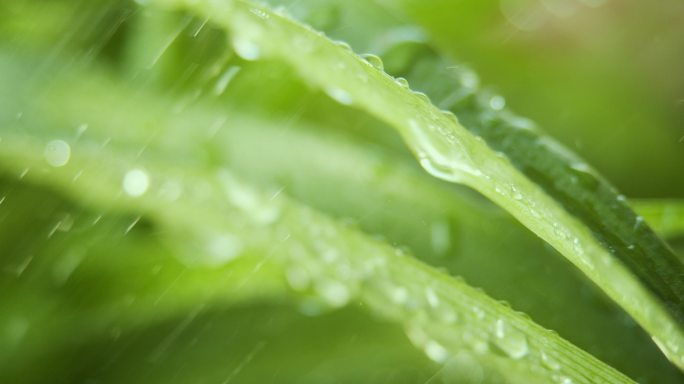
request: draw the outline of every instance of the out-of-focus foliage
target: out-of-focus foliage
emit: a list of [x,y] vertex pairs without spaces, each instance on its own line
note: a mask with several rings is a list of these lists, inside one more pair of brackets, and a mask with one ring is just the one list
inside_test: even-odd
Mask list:
[[[452,1],[276,1],[256,5],[241,1],[20,1],[0,1],[0,377],[0,382],[114,382],[207,383],[250,382],[373,383],[626,382],[681,383],[680,347],[681,263],[647,227],[647,221],[678,250],[683,216],[678,202],[638,201],[636,217],[620,194],[556,144],[519,154],[527,136],[516,131],[533,123],[508,112],[509,105],[581,155],[629,197],[684,197],[684,78],[679,67],[684,55],[684,8],[678,2],[546,0]],[[448,154],[464,163],[449,163],[449,172],[474,164],[493,184],[426,166],[425,149],[437,148],[431,159]],[[434,176],[471,185],[509,212],[467,188],[438,180],[422,170],[411,151]],[[591,254],[604,255],[608,267],[577,269],[572,263],[592,262]],[[435,116],[436,107],[453,111],[460,120]],[[407,77],[416,95],[389,75]],[[411,117],[425,123],[416,137]],[[502,195],[496,183],[515,180]],[[644,293],[645,302],[623,292]],[[337,44],[311,31],[324,31]]]

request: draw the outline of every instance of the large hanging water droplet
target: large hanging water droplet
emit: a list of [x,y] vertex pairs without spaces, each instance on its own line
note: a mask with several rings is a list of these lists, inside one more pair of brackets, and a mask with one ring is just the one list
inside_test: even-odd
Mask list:
[[361,57],[367,61],[371,66],[377,70],[382,71],[384,70],[384,66],[382,60],[377,56],[370,54],[362,54]]
[[65,165],[68,161],[70,157],[70,146],[65,142],[61,140],[56,140],[51,142],[46,146],[45,153],[45,158],[48,163],[53,166],[58,167]]
[[529,350],[525,335],[521,332],[507,325],[503,320],[499,319],[495,324],[493,334],[492,342],[499,350],[512,359],[520,359],[527,355]]

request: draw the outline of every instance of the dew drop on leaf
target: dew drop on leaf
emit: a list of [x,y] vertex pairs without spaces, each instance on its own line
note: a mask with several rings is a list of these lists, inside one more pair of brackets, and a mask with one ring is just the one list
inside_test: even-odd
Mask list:
[[556,371],[560,370],[561,366],[559,362],[554,358],[543,351],[540,351],[541,358],[542,364],[546,367],[551,370]]
[[448,110],[441,110],[442,114],[449,120],[457,124],[458,124],[458,119],[456,115],[452,112]]
[[395,83],[396,83],[402,87],[402,88],[409,89],[409,85],[408,81],[404,78],[403,77],[399,77],[395,79]]
[[495,324],[492,334],[492,341],[497,348],[509,357],[516,360],[522,358],[527,355],[529,349],[525,335],[519,331],[509,326],[500,318]]
[[430,103],[430,99],[425,93],[421,92],[413,92],[414,94],[424,101],[428,103]]
[[367,62],[371,65],[371,66],[377,70],[382,71],[384,70],[384,66],[382,60],[377,56],[369,54],[364,54],[360,56]]
[[336,43],[339,47],[348,52],[352,52],[352,48],[351,47],[348,43],[341,41],[335,41],[335,45]]
[[70,146],[65,142],[61,140],[56,140],[51,142],[46,146],[45,153],[45,158],[47,162],[51,165],[55,167],[59,167],[65,165],[68,161],[70,157],[71,153]]

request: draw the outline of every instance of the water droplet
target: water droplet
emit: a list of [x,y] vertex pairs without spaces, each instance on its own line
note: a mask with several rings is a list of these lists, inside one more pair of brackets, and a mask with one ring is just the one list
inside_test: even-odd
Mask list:
[[239,56],[245,60],[251,61],[259,59],[261,56],[261,51],[259,46],[255,43],[249,40],[242,38],[237,37],[233,39],[233,47],[235,51]]
[[404,78],[403,77],[399,77],[395,79],[395,83],[396,83],[402,87],[402,88],[409,89],[409,85],[408,81]]
[[495,110],[500,110],[504,108],[506,103],[504,97],[498,95],[491,98],[490,103],[491,108]]
[[514,186],[512,184],[511,189],[511,196],[516,200],[521,200],[523,197],[519,190]]
[[350,105],[354,102],[352,95],[348,92],[340,88],[331,86],[325,88],[325,92],[332,98],[342,104],[346,105]]
[[273,7],[273,12],[277,14],[286,18],[290,18],[291,14],[290,16],[289,8],[287,6],[283,5],[279,5],[274,8]]
[[206,244],[205,249],[208,253],[209,259],[207,260],[210,265],[217,266],[222,265],[238,257],[242,249],[242,244],[240,239],[236,236],[227,233],[223,233],[211,237]]
[[462,85],[468,88],[474,89],[478,88],[479,84],[479,80],[478,76],[474,73],[470,71],[465,71],[460,74],[460,81]]
[[484,319],[486,315],[484,311],[480,308],[476,306],[472,308],[473,312],[478,319]]
[[379,71],[383,71],[384,67],[382,60],[377,56],[370,54],[361,54],[363,55],[359,55],[374,68]]
[[286,278],[289,284],[294,290],[299,291],[303,291],[308,288],[310,283],[310,279],[309,275],[306,270],[299,266],[292,266],[286,269]]
[[414,96],[415,95],[424,101],[428,103],[432,102],[430,100],[430,99],[425,93],[421,92],[413,92]]
[[264,11],[260,9],[256,8],[250,8],[249,11],[262,19],[268,19],[270,15]]
[[70,147],[67,143],[61,140],[56,140],[51,142],[46,146],[45,153],[45,158],[48,163],[53,166],[58,167],[65,165],[68,161],[70,157],[71,152]]
[[449,120],[457,124],[459,124],[457,116],[452,112],[448,110],[441,110],[441,113]]
[[543,351],[540,351],[541,359],[544,366],[551,370],[556,371],[560,370],[561,366],[559,362],[554,358]]
[[129,196],[136,197],[143,195],[147,190],[149,186],[149,177],[146,171],[139,169],[133,169],[126,173],[123,182],[123,189]]
[[347,43],[343,41],[335,41],[335,45],[336,43],[339,47],[348,52],[353,52],[353,51],[350,45]]
[[350,293],[348,287],[343,283],[333,280],[325,280],[316,284],[316,291],[331,307],[341,307],[347,304],[350,298]]
[[627,200],[625,196],[623,195],[619,195],[618,197],[617,195],[617,200],[623,202]]
[[527,355],[528,351],[528,344],[525,335],[521,332],[507,325],[503,320],[500,319],[495,323],[492,342],[504,353],[512,359],[519,359]]
[[447,350],[434,340],[429,340],[426,344],[424,349],[427,356],[431,359],[436,362],[441,363],[445,362],[448,356]]
[[637,231],[638,230],[640,226],[644,221],[643,217],[637,215],[635,223],[633,230],[633,231]]
[[516,311],[515,313],[517,314],[526,320],[532,321],[531,320],[531,318],[527,313],[523,312]]
[[571,168],[578,171],[586,173],[592,173],[592,169],[586,164],[577,162],[578,163],[572,163],[570,164],[570,168]]
[[559,384],[573,384],[573,383],[572,379],[569,378],[564,376],[560,376],[554,375],[553,378],[554,381]]
[[404,287],[398,287],[392,290],[391,297],[392,301],[397,304],[403,304],[407,302],[408,296],[408,290]]
[[438,307],[440,302],[439,299],[436,294],[432,288],[426,288],[425,293],[428,302],[432,308],[436,308]]

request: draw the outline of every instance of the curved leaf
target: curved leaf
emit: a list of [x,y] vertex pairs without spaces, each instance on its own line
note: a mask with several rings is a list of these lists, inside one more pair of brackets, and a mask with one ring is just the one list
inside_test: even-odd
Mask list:
[[[547,148],[554,145],[547,140],[541,143],[529,129],[511,125],[512,138],[528,143],[534,150],[530,156],[540,154],[546,162],[541,163],[547,181],[541,187],[516,168],[525,154],[518,158],[516,152],[511,152],[513,159],[500,155],[462,126],[451,113],[444,113],[434,107],[424,95],[412,92],[381,70],[382,62],[376,57],[360,58],[339,45],[285,17],[246,2],[216,3],[205,1],[158,1],[165,6],[185,7],[230,30],[233,45],[237,53],[247,61],[274,56],[291,64],[306,81],[325,90],[332,98],[343,104],[361,108],[390,124],[400,133],[427,171],[440,178],[469,185],[496,202],[568,258],[627,311],[651,334],[668,358],[681,368],[684,364],[680,351],[684,351],[684,334],[680,325],[679,284],[668,267],[679,267],[668,253],[658,253],[653,265],[644,265],[629,258],[630,252],[622,252],[617,256],[604,247],[593,235],[600,223],[588,226],[561,205],[570,203],[574,210],[604,209],[606,202],[615,195],[593,176],[585,164],[574,162],[574,169],[584,175],[589,185],[581,188],[565,184],[572,183],[569,175],[558,179],[561,186],[549,185],[555,181],[551,173],[561,168],[567,172],[568,161],[555,155]],[[552,186],[560,192],[571,190],[584,195],[557,201],[544,190],[544,185],[553,193]],[[599,195],[585,194],[593,186],[609,190]],[[643,231],[640,220],[630,224],[632,229]],[[609,245],[627,241],[616,234],[616,240],[610,239]],[[628,215],[631,211],[617,207],[619,215]],[[647,243],[658,242],[657,238],[646,236]],[[613,224],[624,227],[625,220]],[[579,199],[588,204],[573,204]],[[626,236],[628,232],[624,229],[619,233]]]

